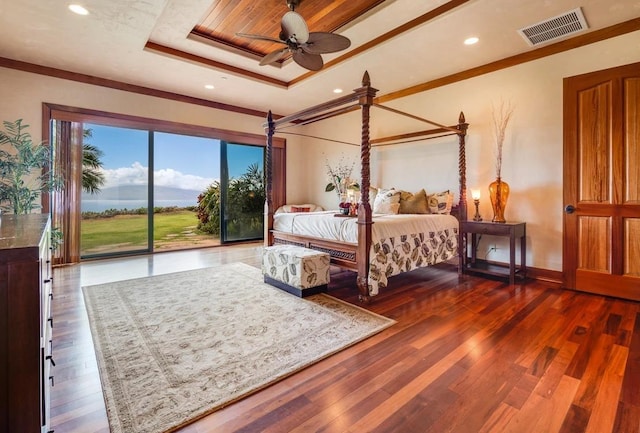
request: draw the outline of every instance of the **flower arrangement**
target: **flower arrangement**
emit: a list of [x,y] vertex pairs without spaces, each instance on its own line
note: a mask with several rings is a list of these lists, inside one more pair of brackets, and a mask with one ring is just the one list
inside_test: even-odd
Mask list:
[[347,192],[348,190],[359,191],[360,188],[358,183],[351,178],[351,174],[355,165],[355,161],[349,164],[344,161],[344,157],[341,157],[335,168],[331,166],[327,160],[325,159],[329,181],[325,188],[325,192],[336,191],[338,198],[341,202],[346,202]]
[[496,177],[501,179],[502,154],[506,128],[513,113],[514,109],[509,102],[505,105],[504,101],[501,101],[499,107],[492,106],[492,115],[495,139],[496,139]]

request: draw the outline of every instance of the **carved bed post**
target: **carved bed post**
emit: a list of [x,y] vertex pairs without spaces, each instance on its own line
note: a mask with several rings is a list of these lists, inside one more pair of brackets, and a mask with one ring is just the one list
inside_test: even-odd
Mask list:
[[[464,113],[460,112],[457,128],[461,132],[458,134],[459,140],[459,172],[460,198],[458,208],[459,206],[459,221],[467,221],[467,199],[466,194],[467,190],[466,181],[466,159],[465,140],[468,124],[466,123]],[[467,252],[466,237],[459,229],[459,237],[458,252],[459,258],[458,273],[460,277],[462,274],[464,263],[464,256]]]
[[459,172],[460,194],[459,208],[460,210],[460,220],[467,220],[467,207],[466,194],[467,190],[466,183],[466,161],[465,138],[468,125],[465,121],[465,117],[463,112],[460,112],[458,126],[457,124],[457,129],[461,131],[458,135],[459,137]]
[[372,240],[372,212],[369,200],[370,174],[370,134],[369,130],[370,114],[370,109],[377,91],[377,89],[372,88],[368,72],[365,72],[362,81],[362,87],[354,91],[358,97],[362,115],[361,150],[361,180],[360,184],[361,198],[358,210],[358,235],[357,268],[358,273],[357,282],[359,293],[359,299],[363,302],[368,302],[370,298],[368,286],[369,259]]
[[264,221],[264,242],[265,246],[269,246],[273,244],[272,232],[273,224],[273,179],[273,137],[275,130],[275,126],[273,120],[272,112],[269,110],[267,117],[267,134],[265,158],[266,178],[266,193]]

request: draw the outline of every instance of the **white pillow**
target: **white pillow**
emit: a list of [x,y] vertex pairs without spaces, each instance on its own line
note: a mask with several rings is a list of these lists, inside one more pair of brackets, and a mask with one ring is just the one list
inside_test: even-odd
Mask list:
[[400,206],[399,202],[400,200],[400,192],[394,189],[378,189],[373,204],[373,208],[372,212],[375,214],[397,214]]
[[369,203],[372,204],[375,202],[375,199],[379,188],[371,186],[369,188]]

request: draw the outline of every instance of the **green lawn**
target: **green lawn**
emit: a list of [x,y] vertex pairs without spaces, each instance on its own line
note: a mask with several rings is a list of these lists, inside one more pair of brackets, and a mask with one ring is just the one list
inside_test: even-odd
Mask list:
[[[147,249],[147,215],[119,215],[109,218],[103,218],[83,219],[81,225],[81,255],[96,254],[132,250]],[[159,213],[154,214],[154,249],[172,249],[219,243],[219,239],[212,235],[200,233],[197,229],[197,217],[194,211],[183,210],[175,212]]]

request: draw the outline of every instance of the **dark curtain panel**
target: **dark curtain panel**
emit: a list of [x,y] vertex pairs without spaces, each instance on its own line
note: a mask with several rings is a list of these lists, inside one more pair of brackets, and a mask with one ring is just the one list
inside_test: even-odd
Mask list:
[[83,136],[82,123],[54,120],[54,134],[53,153],[54,169],[64,177],[65,183],[64,189],[52,193],[51,203],[52,227],[59,229],[63,236],[63,243],[54,251],[53,264],[65,264],[78,263],[80,259],[80,224],[81,220],[80,203],[82,171],[82,150]]
[[285,204],[286,204],[286,146],[284,140],[277,143],[274,141],[273,156],[273,177],[272,181],[273,195],[273,207],[272,211]]

